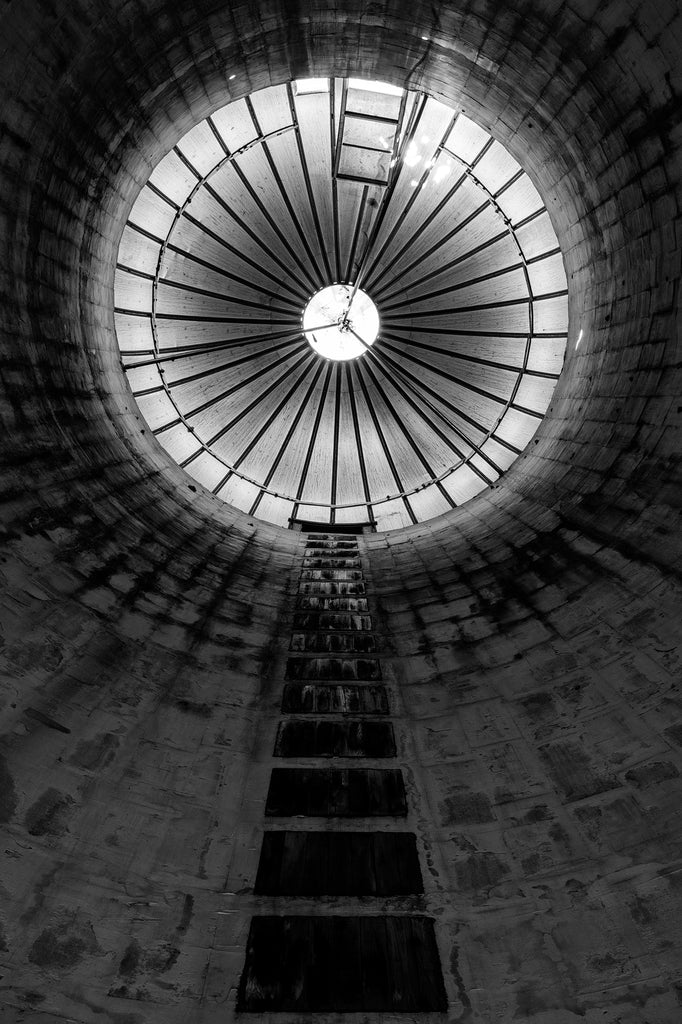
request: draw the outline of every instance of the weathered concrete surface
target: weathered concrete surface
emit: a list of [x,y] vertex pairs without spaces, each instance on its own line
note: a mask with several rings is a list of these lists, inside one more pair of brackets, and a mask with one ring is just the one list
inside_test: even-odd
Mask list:
[[[486,563],[479,553],[450,549],[447,533],[436,528],[418,542],[378,536],[367,540],[376,588],[379,620],[395,656],[390,661],[402,695],[404,736],[412,740],[412,805],[420,808],[420,825],[432,867],[426,877],[429,909],[439,917],[442,957],[452,965],[450,997],[453,1019],[560,1021],[676,1021],[681,1015],[680,940],[682,845],[679,656],[679,589],[654,565],[621,562],[616,571],[604,568],[615,552],[606,542],[581,559],[579,546],[563,567],[548,556],[558,548],[551,532],[506,559]],[[583,584],[576,593],[570,564],[580,561]],[[567,557],[575,539],[562,537]]]
[[190,126],[228,98],[292,76],[346,71],[428,88],[481,121],[521,160],[544,193],[564,250],[571,291],[570,356],[549,413],[531,447],[493,490],[431,525],[372,539],[366,554],[403,703],[393,716],[402,746],[413,749],[408,799],[427,866],[425,907],[436,915],[453,1020],[533,1021],[537,1024],[677,1024],[682,1014],[679,883],[682,708],[679,692],[680,546],[680,116],[682,17],[678,2],[571,0],[426,5],[392,2],[328,4],[65,0],[28,5],[9,0],[0,17],[0,131],[2,450],[0,817],[3,827],[0,915],[0,993],[7,1021],[160,1022],[231,1020],[249,918],[265,902],[252,896],[272,748],[273,695],[280,692],[291,628],[289,593],[299,539],[236,516],[190,483],[145,434],[118,365],[111,316],[113,261],[126,213],[156,159]]

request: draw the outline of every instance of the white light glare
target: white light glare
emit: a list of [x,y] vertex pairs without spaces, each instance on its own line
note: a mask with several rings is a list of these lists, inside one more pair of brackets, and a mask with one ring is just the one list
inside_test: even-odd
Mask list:
[[583,337],[583,330],[581,329],[578,336],[575,347],[575,349],[577,349]]
[[366,293],[359,289],[353,293],[352,285],[336,284],[321,289],[310,300],[303,313],[303,329],[307,340],[313,349],[322,357],[334,360],[354,359],[363,354],[375,341],[379,331],[379,317],[375,305]]
[[409,167],[413,167],[420,162],[421,154],[417,149],[413,142],[411,142],[406,153],[404,160],[405,165]]
[[399,96],[403,94],[403,89],[383,82],[353,78],[348,79],[348,87],[373,92]]
[[329,90],[329,82],[327,78],[310,78],[295,81],[295,89],[297,95],[316,93],[327,93]]

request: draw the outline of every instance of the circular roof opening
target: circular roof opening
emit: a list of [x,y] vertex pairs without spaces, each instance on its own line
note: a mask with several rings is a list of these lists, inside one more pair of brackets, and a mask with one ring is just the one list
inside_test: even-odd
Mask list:
[[379,317],[375,304],[364,291],[355,286],[343,284],[333,284],[318,291],[309,301],[303,315],[303,327],[306,339],[317,354],[325,358],[338,361],[355,359],[364,354],[374,343],[379,331]]
[[119,246],[115,287],[115,319],[122,364],[141,413],[162,448],[196,481],[245,514],[285,527],[294,519],[332,525],[376,522],[379,530],[391,530],[437,517],[497,483],[528,445],[542,422],[563,365],[568,329],[568,290],[560,248],[544,202],[521,164],[495,139],[467,116],[422,93],[358,79],[331,78],[289,82],[228,103],[183,136],[155,168],[132,208]]

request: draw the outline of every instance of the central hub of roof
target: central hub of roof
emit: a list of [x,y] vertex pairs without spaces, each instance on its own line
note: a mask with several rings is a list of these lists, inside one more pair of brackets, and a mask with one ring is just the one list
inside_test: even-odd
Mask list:
[[336,284],[326,287],[314,294],[305,308],[302,320],[305,337],[316,353],[325,358],[338,361],[343,361],[357,358],[373,345],[379,331],[379,316],[375,304],[363,290],[344,284]]

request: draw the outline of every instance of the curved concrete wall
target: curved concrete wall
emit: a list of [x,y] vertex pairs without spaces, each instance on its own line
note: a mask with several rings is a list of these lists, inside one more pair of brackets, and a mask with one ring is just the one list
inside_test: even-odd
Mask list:
[[281,668],[291,582],[301,539],[236,514],[192,485],[145,434],[117,363],[111,313],[113,262],[127,210],[154,163],[188,127],[233,96],[302,74],[353,73],[419,86],[462,106],[519,157],[546,199],[564,250],[571,291],[570,356],[549,413],[530,448],[495,489],[430,525],[367,539],[366,550],[396,677],[402,684],[402,728],[413,753],[412,795],[420,841],[433,862],[426,903],[442,920],[439,937],[453,1019],[629,1022],[679,1020],[679,779],[682,714],[679,693],[679,220],[682,15],[676,4],[525,3],[449,5],[345,4],[342,24],[335,5],[53,1],[31,7],[9,3],[2,15],[1,278],[4,555],[0,570],[4,643],[0,812],[7,833],[0,936],[3,999],[21,1019],[132,1020],[230,1019],[248,924],[268,743],[255,732],[272,710],[269,686]]

